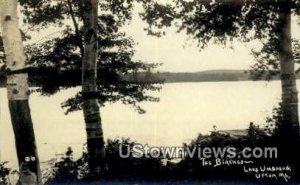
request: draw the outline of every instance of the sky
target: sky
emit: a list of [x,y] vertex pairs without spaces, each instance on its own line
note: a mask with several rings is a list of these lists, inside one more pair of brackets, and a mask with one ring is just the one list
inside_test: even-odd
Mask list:
[[[250,54],[251,48],[255,47],[260,43],[256,42],[253,42],[246,45],[245,43],[234,42],[234,50],[229,48],[225,48],[222,46],[211,44],[204,50],[200,51],[196,44],[192,44],[192,41],[188,39],[184,33],[176,33],[175,29],[169,29],[165,37],[158,38],[147,35],[146,31],[143,30],[148,26],[138,17],[138,12],[142,12],[142,7],[137,6],[136,5],[132,22],[125,29],[128,35],[132,36],[134,40],[139,44],[136,47],[135,59],[161,63],[164,63],[159,69],[160,71],[177,72],[193,72],[220,69],[249,69],[255,62],[254,58]],[[293,16],[292,25],[292,36],[300,39],[300,33],[296,18]]]
[[[137,44],[135,47],[135,51],[134,59],[152,63],[162,63],[163,65],[156,70],[163,72],[194,72],[221,69],[249,69],[255,62],[254,58],[250,55],[250,50],[254,47],[259,47],[259,42],[253,42],[246,44],[244,43],[234,42],[234,49],[226,48],[213,44],[209,44],[207,48],[200,51],[199,49],[193,41],[188,39],[184,33],[176,33],[175,28],[167,29],[167,35],[159,38],[147,35],[147,33],[144,29],[148,25],[142,21],[138,14],[142,11],[142,7],[137,5],[136,5],[134,9],[133,19],[130,24],[126,25],[123,29],[127,34],[127,35],[132,37]],[[51,28],[50,30],[32,34],[32,42],[36,42],[44,37],[52,34],[57,36],[59,33],[57,29]],[[300,28],[295,17],[292,17],[292,37],[300,39]]]

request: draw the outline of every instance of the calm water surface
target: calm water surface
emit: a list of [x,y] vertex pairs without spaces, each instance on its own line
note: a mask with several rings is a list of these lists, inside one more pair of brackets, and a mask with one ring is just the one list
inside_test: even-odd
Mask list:
[[[208,133],[213,129],[213,125],[217,125],[217,129],[243,129],[248,127],[250,121],[262,125],[266,117],[271,114],[272,108],[277,105],[280,99],[280,81],[264,82],[261,81],[257,82],[246,81],[248,82],[217,82],[195,83],[180,83],[164,84],[162,91],[152,94],[161,98],[160,103],[141,103],[142,107],[146,109],[148,113],[140,115],[131,107],[120,103],[108,104],[104,107],[101,110],[105,138],[129,137],[133,140],[142,143],[147,143],[153,146],[180,146],[183,142],[187,142],[196,137],[198,133]],[[72,146],[75,152],[75,157],[80,156],[85,140],[85,133],[82,112],[80,111],[66,115],[64,114],[65,110],[61,109],[60,104],[69,97],[75,94],[80,88],[76,88],[63,91],[51,97],[45,97],[38,94],[33,94],[30,98],[30,103],[39,153],[41,161],[46,161],[54,158],[56,154],[65,152],[68,146]],[[16,166],[17,163],[14,144],[13,130],[11,125],[7,103],[6,89],[1,88],[0,93],[0,161],[9,161],[9,166]]]

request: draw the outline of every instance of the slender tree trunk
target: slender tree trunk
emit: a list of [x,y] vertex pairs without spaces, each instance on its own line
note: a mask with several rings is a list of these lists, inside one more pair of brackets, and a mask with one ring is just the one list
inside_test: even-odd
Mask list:
[[7,90],[9,103],[9,107],[15,138],[18,161],[19,162],[20,176],[18,184],[41,184],[41,177],[34,132],[33,127],[28,99],[30,93],[28,83],[28,74],[24,70],[26,66],[26,59],[22,42],[21,34],[19,30],[17,11],[17,0],[1,0],[1,25],[3,37],[4,48],[6,55],[6,64],[9,71],[7,78]]
[[279,131],[284,137],[288,138],[292,138],[294,139],[299,137],[299,126],[298,103],[298,93],[296,85],[296,81],[294,65],[293,54],[292,50],[291,27],[291,13],[290,0],[281,1],[280,5],[279,20],[279,55],[281,74],[282,96],[282,102],[281,106],[283,113],[283,122],[279,129]]
[[84,23],[85,28],[84,39],[84,53],[82,65],[82,81],[83,105],[83,110],[86,127],[87,138],[88,158],[90,173],[93,177],[99,176],[102,172],[104,161],[105,152],[104,145],[103,133],[97,95],[97,59],[98,41],[97,37],[98,17],[98,0],[86,0],[84,3],[85,8]]

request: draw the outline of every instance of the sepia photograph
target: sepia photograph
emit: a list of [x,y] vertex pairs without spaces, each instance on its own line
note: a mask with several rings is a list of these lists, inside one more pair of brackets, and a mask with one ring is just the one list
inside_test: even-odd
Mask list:
[[0,0],[0,185],[61,185],[65,184],[84,185],[272,185],[300,185],[300,138],[299,111],[300,67],[300,0]]

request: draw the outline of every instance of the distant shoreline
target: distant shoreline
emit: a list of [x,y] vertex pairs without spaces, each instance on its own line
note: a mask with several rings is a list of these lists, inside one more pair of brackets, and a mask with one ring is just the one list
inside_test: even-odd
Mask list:
[[[210,81],[165,81],[164,84],[168,84],[185,83],[207,83],[216,82],[214,83],[221,82],[258,82],[263,81],[267,82],[272,81],[280,81],[279,79],[263,80],[265,79],[259,80],[251,80],[247,79],[245,80],[226,80]],[[2,84],[0,84],[0,88],[6,88],[6,86]],[[38,86],[31,85],[30,88],[38,88]],[[299,79],[300,78],[296,79],[299,80]],[[79,84],[78,86],[80,86]]]
[[[206,82],[225,82],[248,81],[272,81],[279,80],[279,75],[275,76],[271,79],[264,79],[254,80],[251,75],[249,70],[207,70],[209,71],[193,72],[142,72],[132,73],[125,76],[124,77],[125,80],[136,80],[140,82],[159,82],[163,81],[165,83],[185,83]],[[0,82],[0,87],[5,87],[5,82]],[[297,74],[295,78],[300,79],[300,74]],[[37,87],[33,81],[31,87]]]

